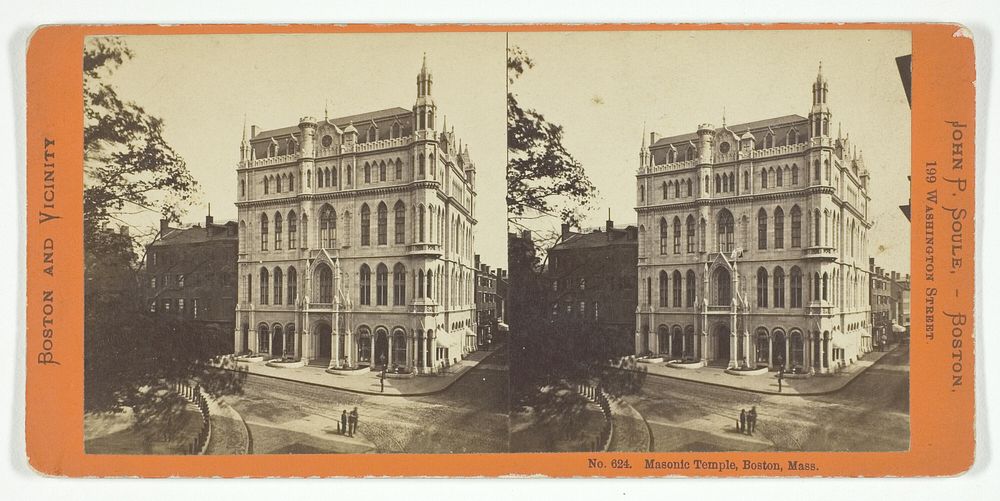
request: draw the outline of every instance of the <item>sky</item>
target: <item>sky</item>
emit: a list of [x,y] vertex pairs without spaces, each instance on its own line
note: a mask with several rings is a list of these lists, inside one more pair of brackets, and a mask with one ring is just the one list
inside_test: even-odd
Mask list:
[[[236,166],[244,121],[268,129],[297,125],[300,117],[308,115],[321,119],[327,107],[331,118],[394,107],[411,108],[416,98],[416,79],[424,52],[434,76],[434,97],[439,117],[445,117],[477,166],[476,251],[487,265],[507,268],[505,191],[506,141],[506,55],[504,33],[381,34],[136,36],[123,37],[135,55],[112,75],[120,97],[135,102],[165,121],[165,138],[184,159],[201,188],[183,223],[203,222],[209,206],[216,222],[236,219]],[[135,223],[155,225],[154,219]]]
[[908,202],[910,162],[910,112],[894,58],[911,53],[911,37],[908,31],[810,31],[589,32],[509,33],[509,45],[522,47],[536,64],[511,86],[523,106],[536,109],[551,121],[565,126],[564,146],[578,159],[601,194],[583,227],[603,227],[609,209],[617,227],[635,224],[635,177],[644,129],[664,137],[692,132],[703,122],[721,126],[724,114],[729,125],[790,114],[808,115],[811,104],[811,88],[820,63],[829,84],[828,100],[834,126],[841,122],[844,134],[862,151],[871,175],[869,215],[874,222],[871,250],[878,266],[906,273],[909,268],[909,223],[897,207]]

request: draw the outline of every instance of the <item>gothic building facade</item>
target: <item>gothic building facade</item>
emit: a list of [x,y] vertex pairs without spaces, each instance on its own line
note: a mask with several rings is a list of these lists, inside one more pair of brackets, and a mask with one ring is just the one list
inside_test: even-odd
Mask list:
[[822,374],[853,362],[872,349],[868,284],[869,176],[863,160],[839,130],[832,135],[832,115],[827,101],[828,84],[820,71],[812,87],[812,106],[807,117],[790,115],[731,126],[700,125],[694,133],[665,138],[650,133],[648,146],[644,134],[637,177],[637,208],[639,227],[639,296],[636,327],[636,352],[658,354],[732,368],[762,366]]
[[417,77],[417,98],[410,111],[399,107],[339,118],[302,117],[297,125],[263,132],[252,126],[249,139],[244,133],[237,173],[239,228],[239,296],[236,308],[235,340],[236,350],[304,360],[313,365],[390,367],[425,373],[434,371],[476,348],[474,287],[475,165],[444,124],[440,123],[432,96],[433,76],[425,62]]

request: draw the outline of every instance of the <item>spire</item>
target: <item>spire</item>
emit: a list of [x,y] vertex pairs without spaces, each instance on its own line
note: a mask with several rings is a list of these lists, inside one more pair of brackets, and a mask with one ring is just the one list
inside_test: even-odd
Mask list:
[[423,52],[422,66],[421,71],[422,74],[427,74],[427,61],[426,52]]
[[725,129],[726,127],[726,108],[724,105],[722,115],[722,128]]
[[246,113],[244,113],[243,122],[242,139],[241,143],[245,143],[247,139],[246,134],[246,124],[247,120],[246,117]]
[[329,121],[328,104],[328,100],[329,99],[325,100],[324,109],[324,121]]
[[644,152],[647,148],[647,138],[646,123],[644,120],[643,125],[642,140],[642,144],[641,148]]
[[447,121],[447,117],[446,113],[443,117],[443,125],[442,130],[447,133],[448,132]]

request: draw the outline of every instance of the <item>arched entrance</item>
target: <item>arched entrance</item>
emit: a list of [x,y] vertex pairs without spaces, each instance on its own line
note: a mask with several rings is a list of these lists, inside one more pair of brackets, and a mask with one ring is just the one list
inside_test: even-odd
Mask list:
[[795,331],[790,335],[791,345],[790,347],[791,367],[802,366],[804,365],[804,346],[802,332]]
[[393,333],[392,338],[392,361],[393,365],[403,366],[407,366],[407,345],[404,332],[400,329],[396,329]]
[[277,324],[273,326],[273,330],[271,346],[271,355],[277,357],[283,356],[284,348],[284,342],[283,329],[281,325]]
[[366,327],[359,328],[358,339],[358,361],[368,363],[370,366],[372,362],[372,340],[371,331]]
[[270,331],[267,325],[262,323],[258,327],[258,353],[269,353]]
[[770,357],[770,344],[767,330],[764,328],[759,328],[756,332],[756,361],[758,365],[768,365]]
[[715,360],[720,361],[728,361],[731,355],[730,346],[730,331],[729,326],[723,323],[717,326],[713,335],[715,344]]
[[694,326],[689,325],[685,328],[684,339],[684,351],[683,356],[692,356],[696,353],[695,348],[695,339]]
[[773,355],[772,359],[773,363],[776,367],[783,367],[787,369],[786,359],[785,358],[787,350],[787,341],[784,332],[780,331],[775,331],[773,334]]
[[658,329],[657,335],[658,339],[658,350],[660,353],[664,353],[673,354],[669,352],[669,339],[668,330],[666,326],[661,325]]
[[676,357],[679,356],[683,356],[683,350],[685,342],[683,336],[680,326],[674,326],[672,330],[672,338],[671,340],[672,344],[670,348],[671,355]]
[[332,329],[330,325],[324,322],[322,322],[316,325],[318,340],[318,345],[316,355],[317,359],[332,359]]
[[389,346],[387,332],[383,329],[378,329],[375,334],[374,351],[374,358],[373,363],[378,367],[385,367],[388,362],[389,352]]

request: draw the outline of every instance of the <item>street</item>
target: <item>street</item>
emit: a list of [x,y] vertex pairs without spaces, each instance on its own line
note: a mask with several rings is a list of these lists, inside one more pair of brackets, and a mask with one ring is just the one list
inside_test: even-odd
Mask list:
[[[902,346],[884,357],[841,390],[822,396],[764,395],[740,390],[660,377],[648,377],[640,394],[628,397],[628,401],[643,415],[652,433],[652,450],[659,451],[899,451],[909,448],[909,346]],[[752,437],[738,433],[736,427],[740,410],[756,406],[758,417],[757,431]]]
[[[224,398],[242,415],[250,430],[254,454],[309,453],[457,453],[502,452],[508,450],[508,386],[506,349],[500,349],[472,369],[446,390],[434,395],[410,397],[363,395],[323,387],[253,375],[247,377],[242,395]],[[351,411],[355,406],[359,414],[358,434],[350,438],[337,432],[343,410]]]

